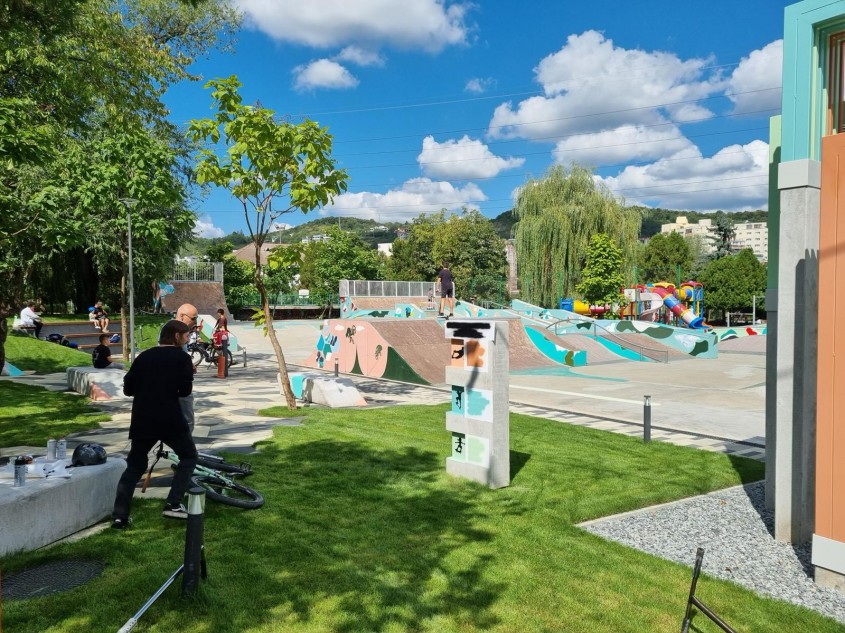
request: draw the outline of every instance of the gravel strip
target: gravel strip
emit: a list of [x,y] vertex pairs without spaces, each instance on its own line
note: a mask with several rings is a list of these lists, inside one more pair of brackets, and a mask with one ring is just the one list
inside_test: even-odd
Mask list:
[[845,595],[837,590],[819,586],[813,580],[810,545],[795,546],[774,541],[774,514],[764,507],[764,483],[760,482],[743,487],[737,487],[664,506],[583,524],[583,529],[610,540],[692,567],[698,546],[705,549],[702,570],[709,575],[735,582],[758,593],[810,608],[845,624]]

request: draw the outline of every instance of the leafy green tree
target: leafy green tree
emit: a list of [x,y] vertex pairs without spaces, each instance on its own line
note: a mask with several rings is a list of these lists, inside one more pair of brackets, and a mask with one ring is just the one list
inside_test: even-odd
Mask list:
[[715,250],[712,257],[716,259],[733,254],[732,246],[736,236],[733,220],[722,212],[717,212],[712,226],[708,238],[711,242]]
[[599,233],[592,236],[587,252],[586,264],[582,273],[582,281],[576,286],[586,302],[592,305],[615,305],[620,303],[624,297],[623,289],[625,282],[623,270],[624,259],[621,250],[607,234]]
[[268,260],[265,281],[268,291],[274,295],[292,291],[295,277],[300,274],[303,258],[304,246],[300,243],[274,248],[268,255]]
[[505,241],[498,235],[496,225],[476,210],[464,210],[459,214],[453,214],[447,218],[445,210],[432,215],[421,214],[410,225],[408,239],[394,241],[392,254],[387,263],[386,270],[388,278],[398,280],[420,280],[433,281],[443,262],[448,261],[454,276],[456,294],[463,297],[496,298],[500,281],[506,273]]
[[709,308],[727,312],[751,309],[754,295],[764,295],[767,283],[765,266],[759,262],[751,249],[744,249],[735,255],[730,255],[711,260],[701,275],[701,281],[704,285],[705,297],[705,305]]
[[464,209],[462,213],[450,216],[447,221],[436,226],[433,253],[438,271],[443,261],[448,261],[453,274],[456,296],[469,298],[471,295],[477,299],[493,299],[497,285],[495,281],[502,278],[506,273],[505,241],[497,234],[495,225],[478,211]]
[[359,236],[345,231],[335,226],[330,226],[327,230],[328,240],[314,243],[305,252],[305,259],[309,264],[303,267],[302,283],[311,289],[320,291],[321,293],[334,294],[338,291],[340,279],[366,279],[375,280],[383,278],[382,270],[383,262],[378,252],[366,246]]
[[634,265],[640,225],[640,213],[625,209],[609,190],[595,181],[589,169],[573,164],[569,169],[559,166],[552,167],[543,179],[527,181],[520,191],[514,211],[519,221],[515,233],[517,260],[523,295],[528,301],[544,306],[556,305],[560,292],[564,297],[572,294],[580,278],[590,237],[596,233],[605,233],[618,244],[622,250],[626,270]]
[[666,234],[660,233],[653,236],[642,250],[639,261],[639,281],[649,282],[668,281],[677,283],[678,267],[681,266],[682,275],[689,275],[692,269],[693,259],[689,244],[680,234],[674,232]]
[[[187,1],[165,0],[54,0],[17,0],[0,4],[0,154],[0,276],[4,281],[0,286],[0,369],[5,361],[6,317],[19,309],[25,290],[33,294],[35,282],[56,290],[68,272],[62,265],[76,265],[72,287],[96,290],[101,277],[107,280],[109,270],[99,270],[93,265],[88,228],[75,207],[84,193],[74,191],[70,156],[82,156],[104,136],[99,128],[116,129],[142,127],[174,149],[178,144],[161,97],[171,82],[190,77],[187,69],[194,59],[231,37],[241,18],[226,0]],[[138,265],[143,275],[145,262],[161,262],[161,244],[147,251],[140,242]],[[111,209],[115,201],[103,199],[99,207]],[[96,192],[98,186],[89,178],[88,193]]]
[[407,239],[398,239],[394,241],[391,255],[386,267],[386,274],[388,279],[397,280],[433,280],[439,269],[439,263],[436,258],[435,247],[436,236],[440,226],[446,223],[446,215],[444,210],[432,215],[422,214],[414,219],[408,229]]
[[213,89],[212,98],[217,112],[214,118],[191,121],[187,135],[193,142],[218,144],[221,140],[227,149],[222,157],[213,149],[202,149],[199,154],[196,177],[200,184],[212,184],[227,188],[242,205],[247,225],[255,250],[255,284],[261,297],[264,324],[277,358],[288,409],[295,410],[296,402],[288,380],[284,356],[272,326],[272,319],[262,273],[260,254],[269,233],[282,215],[296,211],[306,213],[329,202],[347,187],[347,172],[337,169],[331,156],[332,136],[315,122],[307,119],[299,124],[277,121],[274,111],[260,106],[244,106],[239,91],[241,84],[235,76],[213,80],[205,86]]

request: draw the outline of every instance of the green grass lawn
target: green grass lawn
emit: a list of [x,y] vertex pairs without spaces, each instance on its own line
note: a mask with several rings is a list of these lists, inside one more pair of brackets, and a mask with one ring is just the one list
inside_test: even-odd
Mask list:
[[41,387],[20,384],[3,379],[0,383],[0,447],[25,446],[41,446],[46,447],[47,439],[63,437],[70,433],[79,432],[99,427],[99,423],[110,419],[109,415],[102,413],[87,406],[89,399],[73,394],[51,392]]
[[[437,633],[514,632],[654,633],[679,631],[691,580],[691,569],[600,539],[573,526],[577,522],[759,479],[763,474],[762,463],[655,442],[645,446],[636,439],[519,415],[511,415],[512,486],[496,491],[444,474],[450,438],[444,428],[445,406],[407,406],[368,410],[306,409],[303,427],[280,427],[251,460],[256,472],[248,481],[265,494],[267,504],[255,512],[207,504],[205,534],[209,575],[195,599],[181,599],[179,586],[171,587],[143,617],[136,631],[189,633],[413,631]],[[160,518],[161,502],[137,499],[132,509],[135,523],[127,532],[106,531],[78,542],[0,560],[4,576],[50,560],[95,558],[108,563],[103,575],[85,586],[54,596],[3,603],[3,622],[9,631],[78,633],[116,630],[150,597],[182,561],[185,524]],[[704,576],[697,594],[739,631],[756,633],[789,631],[844,632],[845,627],[808,610],[758,596],[735,585]],[[700,633],[718,630],[698,615],[693,628]]]

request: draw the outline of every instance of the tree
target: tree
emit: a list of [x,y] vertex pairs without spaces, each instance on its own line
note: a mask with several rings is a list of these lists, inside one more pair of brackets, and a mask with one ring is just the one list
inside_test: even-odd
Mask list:
[[346,232],[335,226],[330,226],[327,230],[329,240],[313,243],[313,247],[306,250],[305,258],[309,265],[302,267],[308,271],[308,276],[302,279],[302,283],[310,288],[331,295],[338,291],[340,279],[383,279],[381,255],[375,250],[367,248],[361,238],[354,234]]
[[736,235],[733,220],[722,212],[717,212],[714,223],[710,230],[710,234],[708,237],[715,249],[713,256],[716,259],[733,254],[732,245]]
[[544,306],[556,305],[558,297],[572,294],[579,279],[590,237],[596,233],[605,233],[618,244],[622,251],[626,269],[634,264],[641,217],[638,211],[625,209],[606,187],[596,182],[588,169],[573,164],[569,169],[559,166],[552,167],[543,179],[529,181],[521,188],[514,211],[519,221],[515,232],[517,260],[522,287],[521,292],[528,301]]
[[[72,284],[63,284],[68,295],[80,286],[94,288],[96,284],[78,283],[80,276],[96,282],[103,272],[92,267],[86,226],[75,209],[80,195],[68,178],[73,166],[70,156],[82,156],[102,138],[101,127],[117,129],[142,127],[174,150],[178,144],[161,98],[170,83],[190,76],[186,70],[194,59],[230,38],[241,17],[225,0],[129,0],[117,3],[112,0],[17,0],[0,4],[0,152],[0,278],[0,366],[2,370],[7,329],[6,318],[19,308],[25,291],[34,296],[34,281],[58,288],[67,264],[77,264]],[[142,271],[146,261],[161,260],[162,248],[153,258],[141,240],[138,255]],[[111,209],[116,200],[100,200],[100,209]],[[180,233],[174,233],[166,248],[172,248]],[[88,178],[88,191],[96,191],[97,185]]]
[[622,250],[605,234],[599,233],[592,236],[587,252],[586,264],[582,273],[582,281],[577,285],[577,289],[582,295],[587,303],[591,305],[611,305],[618,304],[624,297],[623,288],[625,281],[623,270],[624,259],[622,255]]
[[639,281],[649,282],[668,281],[674,283],[677,279],[679,265],[683,274],[689,275],[691,271],[693,260],[689,245],[679,233],[674,232],[666,234],[660,233],[653,236],[642,250],[639,260]]
[[347,187],[347,172],[337,169],[331,156],[332,136],[315,122],[307,119],[299,124],[276,121],[274,112],[259,105],[244,106],[238,90],[242,85],[235,76],[213,80],[205,85],[213,89],[212,98],[218,113],[212,119],[191,120],[187,136],[196,143],[210,142],[216,144],[222,139],[226,147],[225,157],[218,156],[213,149],[202,149],[199,154],[196,177],[200,184],[213,184],[227,188],[242,205],[247,225],[255,250],[255,284],[261,297],[265,328],[277,357],[279,370],[288,408],[295,411],[296,401],[289,383],[284,356],[275,333],[262,273],[261,250],[268,234],[282,215],[296,211],[306,213],[329,202]]
[[710,308],[729,312],[750,309],[753,303],[753,296],[764,294],[767,283],[765,266],[759,262],[751,249],[743,249],[740,253],[711,260],[701,275],[701,280],[705,289],[705,304]]

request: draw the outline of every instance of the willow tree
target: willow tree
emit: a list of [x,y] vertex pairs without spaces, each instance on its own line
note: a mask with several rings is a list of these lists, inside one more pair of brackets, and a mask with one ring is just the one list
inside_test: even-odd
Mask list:
[[604,233],[621,248],[627,270],[634,265],[642,214],[632,209],[628,209],[603,185],[595,181],[590,170],[574,164],[569,168],[554,165],[543,178],[529,180],[521,189],[514,210],[517,221],[515,236],[517,260],[522,297],[529,302],[543,306],[556,306],[558,298],[572,296],[581,277],[590,239],[594,234]]

